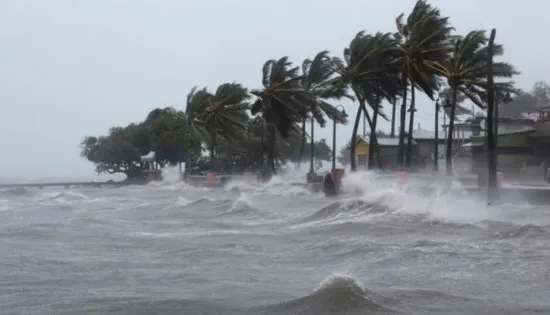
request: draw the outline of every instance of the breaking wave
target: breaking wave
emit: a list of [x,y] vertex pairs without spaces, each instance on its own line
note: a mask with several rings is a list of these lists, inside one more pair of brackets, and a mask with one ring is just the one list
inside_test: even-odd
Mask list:
[[329,276],[320,287],[307,296],[279,304],[267,307],[267,310],[275,311],[282,314],[353,314],[349,312],[357,314],[397,314],[400,313],[383,304],[376,295],[371,292],[366,291],[361,284],[352,277],[339,275]]

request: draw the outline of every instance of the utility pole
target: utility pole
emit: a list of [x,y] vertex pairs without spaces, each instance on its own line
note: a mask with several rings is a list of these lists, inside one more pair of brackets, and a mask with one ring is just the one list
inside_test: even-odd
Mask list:
[[433,171],[435,172],[439,172],[438,162],[439,158],[439,149],[438,151],[439,145],[439,115],[440,109],[439,98],[438,98],[435,103],[435,116],[434,147],[434,152],[433,159],[434,157]]
[[367,116],[363,115],[363,138],[366,138],[366,117]]
[[487,48],[487,105],[487,135],[486,142],[487,140],[488,170],[488,201],[491,202],[498,200],[499,196],[498,195],[496,150],[495,131],[495,97],[494,92],[493,69],[493,60],[494,42],[496,34],[496,29],[492,29],[491,32]]
[[312,174],[315,172],[314,167],[314,128],[314,118],[312,115],[311,120],[311,131],[310,136],[311,140],[310,149],[310,168],[309,173]]

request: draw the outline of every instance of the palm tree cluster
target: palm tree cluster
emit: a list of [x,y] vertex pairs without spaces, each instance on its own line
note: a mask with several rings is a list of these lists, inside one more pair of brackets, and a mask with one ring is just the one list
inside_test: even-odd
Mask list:
[[[355,143],[362,114],[368,122],[370,133],[369,167],[372,168],[373,154],[379,153],[376,134],[378,118],[389,120],[383,111],[384,101],[392,105],[392,125],[396,122],[395,109],[400,100],[398,167],[410,167],[412,158],[412,137],[417,91],[426,95],[434,101],[444,90],[450,118],[446,159],[448,172],[452,169],[451,147],[457,104],[462,96],[481,108],[485,108],[487,103],[487,92],[488,38],[485,30],[474,30],[463,36],[455,34],[448,17],[442,15],[441,11],[424,0],[418,0],[408,16],[401,14],[396,18],[396,28],[395,32],[358,33],[344,50],[342,57],[330,56],[328,51],[319,52],[313,59],[306,59],[301,66],[295,65],[286,57],[268,60],[262,68],[262,88],[248,90],[239,84],[233,83],[222,84],[214,93],[194,88],[189,94],[185,113],[190,132],[201,135],[209,144],[211,158],[214,163],[216,139],[221,137],[230,142],[246,135],[247,122],[253,122],[255,128],[262,128],[262,146],[266,147],[268,164],[274,170],[277,142],[286,140],[292,134],[302,134],[305,143],[305,122],[310,119],[323,127],[328,119],[341,123],[346,122],[342,114],[332,103],[345,97],[358,103],[350,143]],[[494,86],[501,95],[513,90],[512,76],[519,73],[510,63],[498,61],[493,63]],[[355,146],[350,147],[351,170],[356,171]],[[503,49],[501,45],[494,45],[493,56],[503,55]],[[409,116],[408,129],[405,125],[407,111]],[[256,119],[248,119],[247,109]],[[379,155],[377,161],[381,167]]]

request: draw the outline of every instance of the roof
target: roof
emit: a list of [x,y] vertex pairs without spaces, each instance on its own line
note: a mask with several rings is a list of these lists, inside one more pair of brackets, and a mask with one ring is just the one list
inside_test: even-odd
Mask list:
[[[414,130],[413,133],[413,137],[414,139],[423,140],[430,140],[435,139],[435,131],[427,130]],[[443,130],[439,130],[438,133],[438,138],[442,138],[445,133],[445,131]]]
[[514,126],[515,128],[511,128],[512,126],[500,125],[498,131],[498,135],[502,134],[503,135],[508,134],[523,133],[535,131],[535,128],[530,126]]
[[[435,132],[430,130],[414,130],[413,133],[413,138],[419,140],[434,140],[435,138]],[[458,132],[460,136],[460,139],[465,138],[463,139],[467,139],[471,137],[473,133],[472,130],[461,130],[459,131],[455,130],[455,132]],[[444,139],[446,134],[446,130],[440,130],[438,133],[438,139]]]
[[[526,126],[504,125],[500,126],[499,125],[498,134],[499,135],[503,135],[518,134],[523,133],[534,132],[535,128],[534,127]],[[481,132],[479,136],[476,137],[485,137],[485,132]]]
[[[399,144],[399,137],[393,137],[395,138],[387,137],[377,137],[378,144],[381,146],[398,146]],[[358,141],[364,141],[368,143],[369,139],[367,138],[359,137]],[[408,143],[407,138],[406,136],[403,143],[407,144]],[[418,144],[413,140],[412,144],[414,145]]]

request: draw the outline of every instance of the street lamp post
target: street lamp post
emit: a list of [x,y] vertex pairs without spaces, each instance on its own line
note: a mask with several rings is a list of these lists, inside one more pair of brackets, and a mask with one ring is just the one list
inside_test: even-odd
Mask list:
[[[332,153],[332,170],[333,172],[336,168],[336,119],[333,119],[333,134]],[[336,108],[341,111],[340,112],[340,116],[341,120],[345,120],[348,116],[343,106],[339,104]]]

